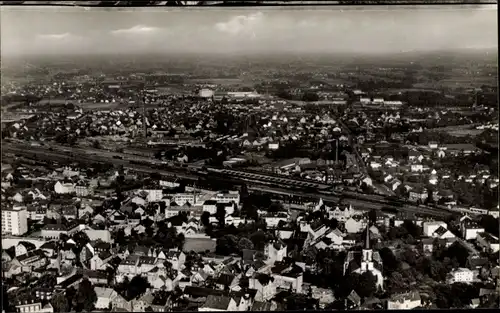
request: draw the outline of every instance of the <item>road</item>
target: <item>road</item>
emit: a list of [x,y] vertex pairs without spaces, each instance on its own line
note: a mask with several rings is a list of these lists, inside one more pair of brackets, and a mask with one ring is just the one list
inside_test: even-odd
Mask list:
[[[18,143],[14,144],[6,142],[2,147],[4,152],[11,152],[17,154],[21,154],[36,155],[42,159],[65,159],[86,161],[111,163],[117,165],[122,165],[126,168],[139,172],[146,173],[156,173],[168,177],[177,177],[182,179],[195,180],[199,178],[199,174],[183,172],[181,167],[178,171],[171,170],[152,168],[145,165],[133,164],[129,163],[129,159],[142,160],[151,162],[150,158],[89,148],[89,149],[66,147],[52,146],[53,151],[48,150],[48,147],[23,145]],[[422,206],[417,206],[409,204],[397,205],[393,205],[384,202],[382,197],[374,195],[370,195],[358,194],[354,192],[344,192],[340,194],[330,194],[323,192],[305,192],[276,187],[267,182],[255,179],[243,179],[253,185],[253,189],[274,194],[281,194],[307,197],[317,199],[322,198],[327,201],[337,202],[342,201],[346,203],[362,209],[380,209],[383,207],[391,208],[403,211],[441,216],[447,216],[453,214],[447,210]],[[122,159],[112,158],[119,155]]]

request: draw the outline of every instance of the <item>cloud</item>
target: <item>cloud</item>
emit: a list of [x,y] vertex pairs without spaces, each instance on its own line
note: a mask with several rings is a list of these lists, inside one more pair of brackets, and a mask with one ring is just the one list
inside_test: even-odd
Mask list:
[[69,38],[72,35],[69,33],[64,33],[60,34],[44,34],[38,35],[38,38],[42,39],[57,40],[61,40]]
[[225,22],[220,22],[215,25],[215,29],[221,32],[233,35],[236,35],[246,33],[250,34],[253,37],[255,37],[255,27],[260,25],[263,17],[263,12],[258,12],[248,15],[243,15],[232,17],[229,21]]
[[159,28],[155,27],[151,27],[143,25],[137,25],[127,29],[119,29],[111,31],[112,34],[117,35],[126,35],[133,34],[131,35],[138,34],[146,34],[153,33],[159,30]]

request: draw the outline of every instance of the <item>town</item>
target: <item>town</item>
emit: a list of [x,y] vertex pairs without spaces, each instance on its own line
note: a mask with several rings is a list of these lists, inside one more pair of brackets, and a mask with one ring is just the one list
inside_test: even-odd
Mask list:
[[[127,312],[334,310],[492,308],[499,307],[500,275],[497,69],[495,55],[464,53],[448,57],[430,53],[419,56],[407,55],[365,62],[295,57],[233,58],[180,59],[163,61],[115,59],[109,62],[87,57],[77,62],[58,59],[2,64],[2,147],[1,182],[3,312]],[[473,83],[466,80],[471,75],[477,75]]]

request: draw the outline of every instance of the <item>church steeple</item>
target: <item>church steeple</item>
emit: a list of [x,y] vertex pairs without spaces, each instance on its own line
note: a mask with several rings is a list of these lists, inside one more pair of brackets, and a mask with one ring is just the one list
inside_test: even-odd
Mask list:
[[368,262],[369,264],[372,260],[373,251],[372,250],[370,246],[370,234],[369,225],[367,225],[366,230],[366,234],[365,245],[362,252],[363,254],[363,267],[369,268],[368,267]]
[[366,233],[365,246],[365,250],[370,250],[370,236],[369,223],[366,228]]

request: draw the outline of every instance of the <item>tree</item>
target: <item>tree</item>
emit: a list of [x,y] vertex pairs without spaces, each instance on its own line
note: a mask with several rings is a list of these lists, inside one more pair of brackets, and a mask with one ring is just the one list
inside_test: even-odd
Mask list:
[[145,293],[146,291],[150,286],[149,282],[143,277],[139,275],[135,275],[131,280],[127,290],[127,295],[129,299],[134,299],[141,295]]
[[469,254],[469,253],[468,249],[461,244],[457,242],[455,242],[449,247],[445,250],[444,254],[445,256],[450,258],[451,259],[455,259],[458,261],[459,265],[463,267],[466,265]]
[[202,224],[206,227],[209,225],[210,213],[206,211],[204,211],[201,216],[201,220]]
[[218,254],[225,255],[229,255],[233,253],[237,252],[238,246],[238,242],[237,238],[233,235],[225,235],[217,239],[216,244],[216,253]]
[[379,253],[382,260],[384,272],[386,275],[390,275],[392,272],[397,271],[400,265],[400,263],[390,248],[385,247],[381,249],[380,249]]
[[97,296],[93,287],[91,283],[88,279],[83,279],[80,283],[76,295],[74,299],[74,305],[76,312],[80,312],[83,310],[88,312],[92,311],[97,300]]
[[409,249],[405,249],[402,256],[404,261],[410,265],[410,266],[414,266],[416,263],[416,254],[414,250],[407,248]]
[[225,205],[223,204],[219,204],[218,202],[217,207],[216,216],[220,225],[222,229],[223,228],[225,224],[225,220],[226,212]]
[[371,272],[365,272],[359,276],[358,284],[355,288],[356,291],[360,297],[365,298],[370,297],[377,291],[376,278]]
[[387,285],[386,288],[391,294],[393,293],[397,293],[402,292],[408,289],[408,285],[405,282],[405,280],[402,274],[398,272],[392,272],[387,281]]
[[240,251],[246,249],[250,250],[254,248],[254,246],[251,240],[247,238],[243,237],[238,241],[238,247]]
[[69,312],[70,310],[70,302],[69,304],[68,299],[66,296],[63,292],[61,292],[54,295],[51,300],[51,304],[54,308],[54,312]]

